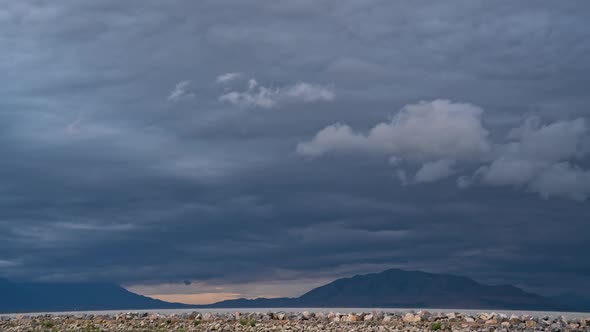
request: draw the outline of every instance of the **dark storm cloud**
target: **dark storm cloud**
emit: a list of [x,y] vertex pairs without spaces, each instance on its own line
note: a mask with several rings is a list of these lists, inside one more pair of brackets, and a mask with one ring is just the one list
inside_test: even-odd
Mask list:
[[[273,2],[213,1],[125,1],[78,2],[2,1],[0,12],[0,200],[0,272],[7,278],[109,280],[130,284],[191,281],[240,282],[337,275],[395,266],[470,275],[483,281],[516,283],[531,289],[556,292],[570,287],[587,286],[590,216],[584,183],[588,168],[588,78],[590,74],[587,2],[459,1],[453,4],[421,1],[277,1]],[[374,125],[388,122],[405,105],[440,99],[469,103],[485,111],[476,124],[488,133],[480,137],[489,148],[475,158],[471,151],[434,155],[404,169],[414,183],[400,184],[389,151],[380,155],[349,153],[302,157],[297,144],[311,142],[319,131],[336,123],[348,125],[356,135],[366,136]],[[545,168],[523,182],[500,177],[518,164],[497,164],[509,157],[518,162],[541,159]],[[554,124],[581,130],[574,139],[538,134],[539,129]],[[527,145],[531,136],[534,144],[557,147],[566,155],[543,154]],[[469,177],[471,187],[457,188],[458,171]],[[427,150],[403,144],[404,157]],[[511,130],[527,127],[529,135],[513,136],[505,141]],[[516,159],[508,144],[520,144]]]

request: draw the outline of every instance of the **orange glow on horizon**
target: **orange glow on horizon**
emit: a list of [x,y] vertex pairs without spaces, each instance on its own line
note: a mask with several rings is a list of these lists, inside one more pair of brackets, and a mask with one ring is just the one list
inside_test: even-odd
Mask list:
[[235,299],[243,297],[240,293],[202,293],[200,294],[160,294],[148,295],[149,297],[157,299],[168,302],[175,302],[187,304],[209,304],[221,301]]

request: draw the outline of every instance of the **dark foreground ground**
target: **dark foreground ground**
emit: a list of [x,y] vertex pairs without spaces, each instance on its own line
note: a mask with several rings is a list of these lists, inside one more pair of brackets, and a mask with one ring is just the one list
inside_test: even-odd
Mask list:
[[404,331],[413,332],[428,331],[455,332],[470,331],[493,332],[518,331],[549,331],[553,332],[570,331],[590,331],[590,314],[585,318],[567,318],[563,316],[547,316],[513,315],[509,316],[490,312],[477,314],[452,312],[442,313],[431,313],[427,311],[409,312],[383,312],[379,311],[356,313],[322,312],[306,312],[226,313],[198,313],[162,314],[141,312],[97,315],[92,314],[52,315],[44,315],[32,316],[20,315],[0,317],[0,331],[44,331],[48,332],[71,331],[97,332],[102,331],[186,331],[310,331],[348,331],[369,332]]

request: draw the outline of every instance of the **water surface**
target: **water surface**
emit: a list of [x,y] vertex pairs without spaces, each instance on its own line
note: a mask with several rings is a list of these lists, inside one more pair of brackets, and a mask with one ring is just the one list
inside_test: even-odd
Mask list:
[[[73,315],[80,316],[85,314],[102,315],[111,315],[130,312],[141,312],[165,314],[177,314],[194,312],[207,313],[231,313],[236,312],[249,313],[256,312],[260,313],[271,312],[297,312],[308,311],[317,313],[320,312],[329,312],[352,313],[378,311],[387,312],[406,312],[424,310],[435,313],[440,312],[459,312],[473,315],[484,312],[489,313],[493,312],[505,314],[509,316],[513,314],[518,315],[528,315],[538,317],[548,316],[553,317],[563,316],[567,318],[590,318],[590,313],[570,312],[532,311],[504,310],[488,309],[434,309],[428,308],[424,309],[418,308],[226,308],[204,309],[199,308],[195,309],[169,309],[137,310],[116,310],[92,311],[45,312],[29,313],[18,313],[23,315],[36,316],[49,314],[56,315]],[[17,314],[0,314],[0,316],[14,317]]]

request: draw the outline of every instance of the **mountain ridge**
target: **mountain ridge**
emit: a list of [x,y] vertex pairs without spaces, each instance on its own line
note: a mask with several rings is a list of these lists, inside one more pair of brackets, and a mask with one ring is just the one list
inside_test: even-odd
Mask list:
[[511,285],[485,285],[467,277],[447,274],[438,274],[419,271],[409,271],[398,269],[390,269],[380,272],[367,274],[338,279],[325,285],[315,288],[305,293],[301,297],[268,299],[269,298],[227,300],[203,306],[203,308],[258,307],[397,307],[481,309],[559,310],[566,307],[552,303],[549,299],[537,294],[531,293]]
[[133,293],[118,285],[111,283],[45,283],[15,282],[0,278],[0,312],[33,312],[107,310],[142,309],[168,309],[189,308],[193,306],[179,303],[170,303]]
[[468,309],[502,309],[556,311],[590,311],[590,303],[578,298],[570,297],[551,298],[528,292],[511,285],[486,285],[467,277],[448,274],[442,274],[396,269],[389,269],[384,271],[337,279],[331,282],[313,289],[298,297],[239,299],[227,300],[205,305],[195,305],[166,302],[133,293],[116,284],[100,283],[83,283],[61,284],[13,282],[0,278],[0,312],[36,312],[94,310],[213,308],[282,308],[324,307],[413,308]]

